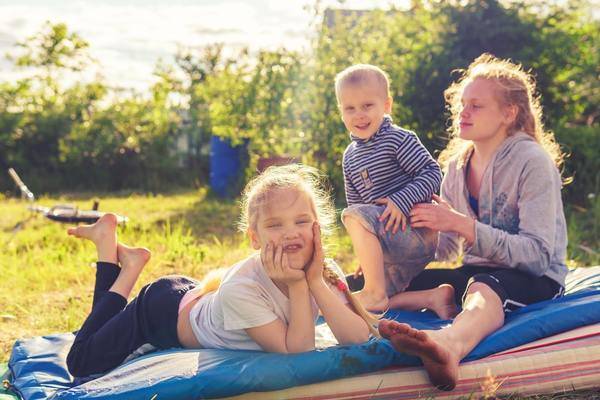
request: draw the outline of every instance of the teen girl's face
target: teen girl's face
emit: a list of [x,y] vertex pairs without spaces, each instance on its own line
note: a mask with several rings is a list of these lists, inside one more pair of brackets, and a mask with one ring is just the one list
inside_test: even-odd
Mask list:
[[385,114],[391,112],[392,99],[385,94],[385,89],[381,88],[373,78],[369,83],[349,84],[344,85],[340,88],[339,97],[339,105],[343,121],[348,131],[358,138],[366,140],[373,136],[377,131],[381,125]]
[[492,140],[499,139],[502,134],[505,138],[510,120],[508,113],[501,106],[496,98],[495,91],[497,88],[494,82],[486,79],[477,78],[465,86],[462,95],[462,109],[459,115],[460,138],[477,142],[486,142]]
[[272,190],[269,194],[267,201],[262,205],[258,211],[255,228],[249,228],[249,235],[254,249],[260,249],[270,242],[276,246],[281,245],[292,269],[304,269],[312,259],[314,247],[312,226],[316,219],[312,201],[306,193],[295,189],[283,188]]

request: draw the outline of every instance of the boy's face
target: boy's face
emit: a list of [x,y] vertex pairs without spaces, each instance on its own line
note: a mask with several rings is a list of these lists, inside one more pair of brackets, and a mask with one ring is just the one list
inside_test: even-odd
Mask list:
[[384,88],[380,87],[373,79],[367,82],[355,84],[349,83],[342,85],[339,91],[339,107],[342,115],[342,119],[347,129],[355,136],[363,140],[368,139],[376,133],[382,122],[385,114],[391,113],[392,99],[387,94]]

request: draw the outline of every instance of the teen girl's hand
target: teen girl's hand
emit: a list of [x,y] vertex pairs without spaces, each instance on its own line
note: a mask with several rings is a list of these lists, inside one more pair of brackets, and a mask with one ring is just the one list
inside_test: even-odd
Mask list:
[[277,281],[287,285],[306,279],[304,271],[290,268],[287,254],[283,253],[283,246],[280,244],[276,245],[272,242],[268,242],[261,250],[261,261],[268,275],[273,281]]
[[433,203],[420,203],[415,205],[410,212],[411,224],[414,227],[423,227],[438,231],[451,231],[455,223],[455,217],[458,213],[445,201],[440,197],[434,194],[432,197],[434,201]]
[[395,203],[388,198],[375,199],[375,203],[387,205],[384,211],[379,218],[379,221],[385,221],[387,217],[388,220],[385,226],[385,230],[388,231],[391,229],[393,234],[397,233],[398,229],[401,228],[403,232],[406,230],[407,222],[407,218],[402,212],[396,205]]
[[465,238],[467,242],[472,243],[474,238],[475,223],[473,219],[456,211],[444,200],[440,197],[434,194],[432,197],[435,202],[430,204],[426,203],[416,204],[412,209],[410,214],[411,222],[411,226],[428,228],[436,231],[447,232],[454,232],[458,233]]
[[322,246],[320,226],[319,226],[318,222],[314,222],[312,227],[313,235],[313,242],[314,248],[312,260],[309,264],[306,269],[306,278],[308,283],[315,282],[321,280],[323,276],[324,260],[324,254]]

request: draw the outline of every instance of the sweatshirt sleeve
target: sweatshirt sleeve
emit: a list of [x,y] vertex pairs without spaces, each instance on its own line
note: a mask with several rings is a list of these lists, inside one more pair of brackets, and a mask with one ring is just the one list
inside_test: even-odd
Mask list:
[[[451,262],[455,261],[462,252],[464,239],[456,233],[452,232],[439,232],[439,238],[435,258],[439,261],[447,261]],[[451,173],[447,172],[442,182],[442,184],[440,196],[451,205],[456,204],[456,195],[452,186],[452,177],[448,175]]]
[[556,191],[560,192],[560,177],[552,161],[544,154],[537,154],[526,162],[520,176],[518,184],[518,231],[515,235],[508,232],[477,221],[475,228],[475,241],[469,250],[470,254],[488,259],[503,265],[521,270],[536,276],[543,276],[549,267],[555,244],[556,230],[556,219],[563,210],[557,210],[558,197]]
[[388,197],[398,206],[405,216],[409,215],[412,208],[415,204],[430,201],[433,194],[439,191],[441,180],[441,170],[438,164],[433,158],[426,148],[422,144],[416,134],[407,131],[406,137],[397,149],[396,157],[400,167],[403,172],[412,176],[412,181],[401,189]]

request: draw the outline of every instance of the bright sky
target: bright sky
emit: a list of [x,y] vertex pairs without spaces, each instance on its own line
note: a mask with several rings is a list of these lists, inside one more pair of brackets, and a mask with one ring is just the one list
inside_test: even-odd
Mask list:
[[[66,23],[69,29],[76,32],[89,42],[91,55],[100,62],[100,69],[110,84],[142,90],[146,89],[152,80],[152,71],[160,58],[171,64],[178,47],[192,48],[215,42],[224,42],[232,51],[247,45],[253,49],[283,47],[299,49],[307,46],[311,16],[305,9],[306,4],[313,5],[315,0],[52,0],[0,0],[0,81],[12,80],[17,76],[12,68],[12,63],[3,56],[19,42],[39,31],[46,21]],[[389,8],[390,0],[346,0],[341,7],[339,1],[321,0],[322,7],[365,8]],[[400,0],[392,3],[399,5],[405,4],[408,0]]]

